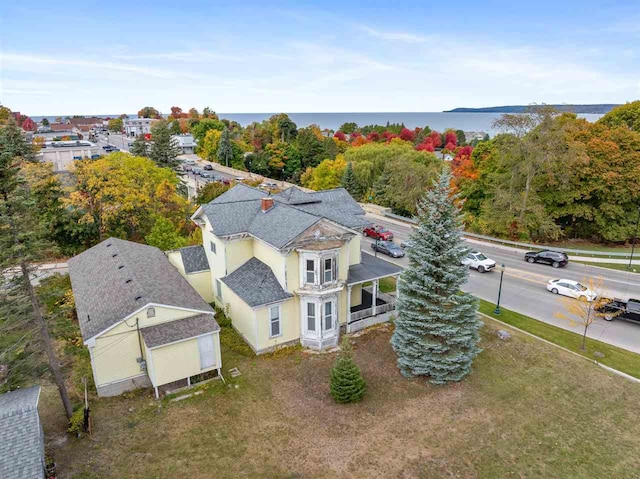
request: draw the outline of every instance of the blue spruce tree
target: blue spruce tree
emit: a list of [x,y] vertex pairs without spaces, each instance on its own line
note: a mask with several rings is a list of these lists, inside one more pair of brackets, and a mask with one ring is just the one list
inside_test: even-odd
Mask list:
[[473,359],[479,354],[479,330],[482,324],[477,315],[477,301],[469,294],[461,292],[461,286],[467,278],[468,269],[460,263],[467,251],[462,243],[460,223],[450,190],[451,173],[446,167],[432,188],[418,203],[418,226],[411,236],[411,245],[409,249],[409,266],[399,277],[397,308],[398,314],[391,343],[398,357],[398,366],[402,374],[407,377],[425,376],[434,384],[443,384],[454,381],[459,381],[470,372]]

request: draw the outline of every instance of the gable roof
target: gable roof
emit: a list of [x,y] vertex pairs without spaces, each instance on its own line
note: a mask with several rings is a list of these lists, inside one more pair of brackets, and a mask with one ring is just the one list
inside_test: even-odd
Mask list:
[[40,393],[40,386],[36,386],[28,388],[17,390],[0,395],[0,477],[7,478],[22,478],[27,479],[44,478],[44,447],[37,407]]
[[193,246],[184,247],[179,250],[186,274],[211,270],[203,246],[197,245]]
[[212,309],[170,262],[160,249],[116,238],[110,238],[68,260],[69,270],[81,332],[85,341],[104,331],[150,303],[159,304],[213,313]]
[[152,326],[142,328],[140,332],[146,344],[149,348],[153,348],[191,338],[220,330],[219,326],[212,314],[199,314],[193,316],[173,321],[166,322]]
[[270,196],[265,192],[242,184],[238,184],[208,204],[202,206],[202,212],[209,220],[214,234],[219,237],[243,233],[248,233],[279,249],[283,248],[304,231],[322,219],[327,219],[347,228],[362,228],[372,223],[364,217],[364,211],[343,188],[319,192],[306,193],[294,186],[273,196],[274,206],[264,213],[261,209],[261,199]]
[[291,298],[293,295],[285,291],[280,284],[270,267],[255,257],[250,259],[230,274],[220,279],[246,303],[252,307],[264,305]]

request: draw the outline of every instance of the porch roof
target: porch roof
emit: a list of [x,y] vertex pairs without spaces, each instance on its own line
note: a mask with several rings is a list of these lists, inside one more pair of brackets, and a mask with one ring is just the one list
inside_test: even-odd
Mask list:
[[153,348],[172,343],[192,338],[209,333],[218,331],[220,328],[214,318],[213,314],[199,314],[194,316],[167,322],[156,325],[143,328],[140,331],[145,343],[149,348]]
[[403,269],[403,268],[387,261],[376,258],[372,255],[362,252],[361,255],[361,263],[349,266],[347,284],[349,285],[361,283],[379,278],[398,275]]

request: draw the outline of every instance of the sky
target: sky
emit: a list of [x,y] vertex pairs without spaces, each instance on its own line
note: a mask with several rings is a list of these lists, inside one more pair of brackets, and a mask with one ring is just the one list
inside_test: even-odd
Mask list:
[[174,104],[184,109],[206,107],[225,113],[301,112],[430,112],[453,108],[540,103],[622,103],[640,98],[640,2],[636,0],[611,2],[584,0],[564,0],[527,2],[507,1],[406,2],[400,1],[245,1],[239,2],[164,0],[57,2],[35,0],[0,2],[0,103],[29,115],[103,114],[134,113],[147,104],[167,113]]

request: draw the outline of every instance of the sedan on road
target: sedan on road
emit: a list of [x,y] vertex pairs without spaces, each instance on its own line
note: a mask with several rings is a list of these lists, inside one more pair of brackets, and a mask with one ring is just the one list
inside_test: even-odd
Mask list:
[[470,251],[462,261],[462,264],[467,266],[470,268],[475,269],[479,272],[482,273],[493,270],[496,266],[496,262],[488,258],[480,252],[476,251]]
[[379,241],[371,244],[371,248],[375,251],[380,252],[394,258],[405,257],[405,251],[399,246],[391,241]]
[[568,257],[565,253],[552,251],[548,250],[543,250],[536,252],[527,252],[525,255],[525,260],[530,263],[539,263],[548,264],[555,268],[567,266],[568,262]]
[[547,290],[554,294],[558,294],[578,299],[584,301],[594,301],[597,297],[596,293],[580,283],[576,281],[567,279],[554,279],[547,282]]
[[378,239],[386,241],[390,241],[393,240],[394,236],[392,232],[382,226],[378,225],[377,226],[364,228],[363,233],[364,237],[370,237],[374,239]]
[[212,171],[214,169],[212,165],[210,164],[205,164],[204,166],[204,170]]

